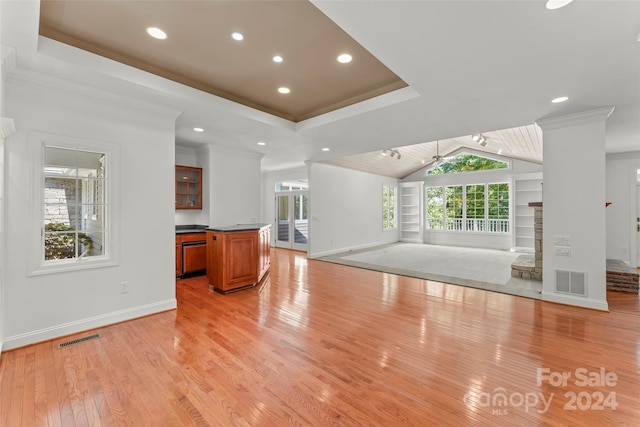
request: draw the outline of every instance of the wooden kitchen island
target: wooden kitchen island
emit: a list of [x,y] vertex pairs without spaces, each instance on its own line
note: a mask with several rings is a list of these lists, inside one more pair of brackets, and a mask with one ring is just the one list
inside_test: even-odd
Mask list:
[[259,283],[268,271],[270,266],[270,232],[271,224],[241,224],[223,227],[210,227],[206,229],[207,262],[206,271],[210,289],[222,293],[226,293],[252,287]]

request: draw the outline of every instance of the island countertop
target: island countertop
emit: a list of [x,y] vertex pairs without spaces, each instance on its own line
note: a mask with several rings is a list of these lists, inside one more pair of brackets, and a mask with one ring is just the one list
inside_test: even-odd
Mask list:
[[267,223],[250,223],[248,224],[239,224],[227,226],[212,226],[207,228],[208,231],[227,232],[247,231],[254,230],[259,230],[263,228],[272,225]]

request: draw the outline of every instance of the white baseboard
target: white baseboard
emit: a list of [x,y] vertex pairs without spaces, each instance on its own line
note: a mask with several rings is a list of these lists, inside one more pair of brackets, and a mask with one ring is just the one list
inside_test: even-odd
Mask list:
[[564,295],[553,293],[543,291],[541,295],[541,300],[552,302],[581,307],[599,310],[604,311],[608,311],[608,304],[606,300],[604,301],[574,296],[570,295]]
[[177,307],[177,300],[174,298],[171,299],[118,311],[50,327],[13,336],[5,337],[3,344],[7,350],[57,338],[63,336],[113,324],[157,313],[174,309]]
[[333,255],[345,252],[361,250],[394,243],[396,243],[399,241],[394,241],[390,242],[382,242],[372,243],[356,246],[327,251],[320,252],[316,253],[308,253],[306,258],[313,259]]

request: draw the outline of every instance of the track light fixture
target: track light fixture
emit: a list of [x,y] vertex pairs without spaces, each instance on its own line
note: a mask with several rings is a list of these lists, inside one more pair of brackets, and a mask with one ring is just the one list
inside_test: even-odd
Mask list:
[[487,141],[485,137],[481,134],[473,134],[472,137],[473,141],[479,144],[480,146],[484,147],[487,145]]
[[383,150],[382,151],[382,155],[385,156],[389,155],[390,157],[394,157],[394,155],[397,159],[401,159],[401,155],[397,150],[393,149],[385,149]]

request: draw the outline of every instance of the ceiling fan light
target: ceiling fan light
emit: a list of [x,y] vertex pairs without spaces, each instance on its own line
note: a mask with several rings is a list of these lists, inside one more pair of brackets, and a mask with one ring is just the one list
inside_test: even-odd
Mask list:
[[554,10],[562,8],[571,3],[574,0],[548,0],[545,5],[546,9],[550,10]]

